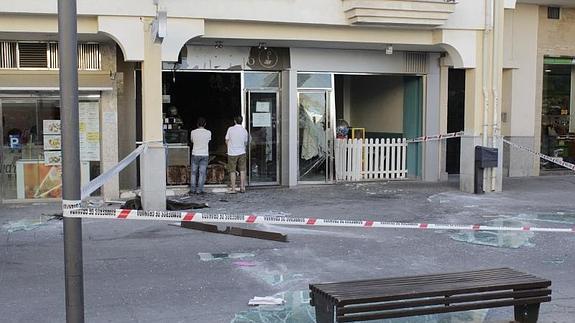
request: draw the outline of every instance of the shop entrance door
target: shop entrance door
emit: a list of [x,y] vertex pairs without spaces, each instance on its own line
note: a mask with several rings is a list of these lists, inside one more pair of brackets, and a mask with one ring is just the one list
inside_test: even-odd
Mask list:
[[278,159],[279,147],[278,143],[279,133],[278,109],[279,91],[263,91],[259,90],[255,91],[248,90],[246,100],[248,108],[246,122],[250,138],[248,154],[248,180],[250,186],[265,185],[279,185],[279,164]]
[[333,132],[334,116],[330,103],[330,91],[324,90],[302,91],[298,92],[299,121],[298,119],[299,136],[298,140],[299,144],[299,181],[309,183],[323,183],[333,181],[334,168],[333,151],[333,144],[334,136]]

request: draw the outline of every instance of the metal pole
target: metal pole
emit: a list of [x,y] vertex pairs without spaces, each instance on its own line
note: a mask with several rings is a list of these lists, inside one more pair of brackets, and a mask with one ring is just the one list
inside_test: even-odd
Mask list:
[[[58,0],[59,56],[60,91],[62,141],[62,158],[63,208],[78,203],[81,199],[79,132],[78,89],[77,25],[76,0]],[[65,280],[66,322],[84,322],[83,268],[82,253],[82,228],[81,219],[64,217],[64,232]]]

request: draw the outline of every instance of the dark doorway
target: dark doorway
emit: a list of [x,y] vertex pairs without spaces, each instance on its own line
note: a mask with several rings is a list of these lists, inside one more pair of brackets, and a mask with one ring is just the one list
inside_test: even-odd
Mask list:
[[212,139],[210,143],[210,153],[226,156],[225,135],[228,127],[233,126],[233,117],[241,114],[241,82],[239,73],[195,72],[163,72],[164,95],[170,95],[169,103],[164,101],[164,113],[168,113],[169,106],[175,106],[183,122],[183,126],[188,132],[196,128],[197,117],[204,117],[207,121],[207,127],[212,133]]
[[[163,73],[163,111],[165,115],[164,119],[171,123],[175,119],[177,124],[167,126],[164,120],[164,139],[167,143],[169,148],[180,145],[189,145],[189,132],[196,128],[197,118],[204,117],[207,121],[206,129],[211,130],[212,136],[209,146],[210,154],[206,184],[222,184],[226,182],[224,167],[227,159],[227,148],[225,142],[225,137],[228,127],[232,126],[234,116],[242,115],[241,102],[241,73],[201,72],[182,72],[170,71]],[[168,152],[168,172],[170,172],[170,164],[176,155]],[[177,108],[177,117],[173,118],[173,107]],[[179,160],[172,163],[183,164]]]
[[[449,69],[448,94],[448,110],[447,131],[450,133],[464,130],[465,96],[465,70],[461,69]],[[460,163],[461,141],[460,137],[447,140],[446,148],[446,170],[448,174],[460,174]]]

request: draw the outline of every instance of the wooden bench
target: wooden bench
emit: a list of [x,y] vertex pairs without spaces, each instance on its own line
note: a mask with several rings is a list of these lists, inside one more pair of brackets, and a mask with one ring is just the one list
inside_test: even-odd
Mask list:
[[540,303],[551,301],[550,281],[525,273],[506,268],[405,277],[316,284],[310,284],[311,305],[315,307],[317,323],[363,321],[452,312],[510,306],[514,306],[515,320],[519,322],[537,322]]

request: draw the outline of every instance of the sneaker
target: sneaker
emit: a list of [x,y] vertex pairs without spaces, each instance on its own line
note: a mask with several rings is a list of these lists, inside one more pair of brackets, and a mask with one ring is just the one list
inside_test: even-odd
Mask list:
[[238,192],[235,190],[230,190],[232,189],[229,190],[225,193],[230,194],[235,194]]
[[195,194],[202,195],[206,195],[206,192],[204,191],[200,191],[202,192],[198,192]]

